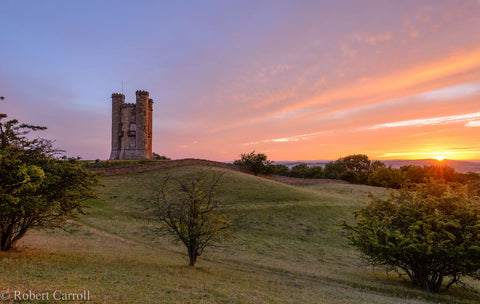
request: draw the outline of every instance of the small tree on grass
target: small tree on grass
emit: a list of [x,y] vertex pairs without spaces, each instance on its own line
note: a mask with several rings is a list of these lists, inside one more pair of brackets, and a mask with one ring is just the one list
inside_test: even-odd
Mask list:
[[152,199],[150,201],[152,208],[154,219],[158,220],[162,225],[161,230],[173,236],[184,244],[187,250],[189,259],[189,265],[194,266],[199,256],[204,252],[205,248],[212,246],[216,243],[221,241],[230,235],[229,228],[231,224],[226,217],[221,211],[221,204],[214,198],[215,193],[214,190],[222,175],[213,175],[208,181],[204,172],[198,176],[184,179],[167,176],[158,184],[154,186]]
[[236,165],[241,166],[253,172],[256,177],[259,173],[267,175],[273,172],[272,163],[265,154],[261,153],[256,153],[253,151],[249,153],[242,153],[240,156],[240,160],[235,160],[233,164]]
[[92,173],[77,165],[75,161],[68,161],[64,158],[57,158],[59,150],[53,149],[50,141],[39,138],[31,140],[25,136],[31,131],[42,130],[46,128],[22,124],[15,120],[3,121],[8,115],[0,113],[0,249],[5,252],[15,247],[16,243],[32,228],[62,228],[67,220],[83,213],[85,199],[96,197],[93,190],[98,181]]
[[167,161],[171,160],[171,159],[163,155],[160,155],[154,152],[153,153],[153,159],[156,160],[162,160]]
[[384,265],[394,269],[401,269],[406,273],[414,285],[427,291],[435,293],[447,289],[453,284],[460,281],[462,276],[471,276],[479,279],[480,271],[480,203],[478,199],[470,199],[462,193],[454,192],[442,185],[435,185],[431,184],[420,186],[414,191],[403,190],[394,194],[388,199],[373,198],[368,206],[356,213],[357,221],[352,227],[344,222],[344,227],[348,232],[351,243],[363,253],[371,265]]

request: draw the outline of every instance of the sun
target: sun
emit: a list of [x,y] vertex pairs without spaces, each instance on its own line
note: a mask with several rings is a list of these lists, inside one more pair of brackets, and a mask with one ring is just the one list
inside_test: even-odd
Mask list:
[[431,158],[432,158],[440,162],[445,161],[443,160],[447,159],[447,155],[449,157],[455,157],[455,153],[453,152],[447,151],[443,151],[445,152],[439,152],[431,153]]

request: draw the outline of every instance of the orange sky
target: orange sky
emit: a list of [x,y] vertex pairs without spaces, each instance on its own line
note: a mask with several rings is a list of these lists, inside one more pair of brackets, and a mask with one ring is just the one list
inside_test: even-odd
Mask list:
[[43,136],[56,139],[56,143],[71,155],[79,155],[86,159],[107,158],[110,152],[110,94],[122,91],[122,80],[127,102],[132,102],[137,89],[147,90],[154,101],[154,152],[174,158],[203,158],[230,162],[245,152],[255,151],[265,153],[273,160],[305,160],[334,159],[354,153],[365,153],[372,159],[412,159],[425,158],[480,159],[480,0],[453,1],[348,1],[344,1],[206,2],[201,4],[143,2],[139,4],[119,2],[114,8],[104,4],[58,3],[49,8],[47,4],[10,4],[3,8],[5,15],[0,21],[0,27],[9,29],[0,50],[0,95],[6,96],[0,111],[27,122],[45,125],[50,129]]

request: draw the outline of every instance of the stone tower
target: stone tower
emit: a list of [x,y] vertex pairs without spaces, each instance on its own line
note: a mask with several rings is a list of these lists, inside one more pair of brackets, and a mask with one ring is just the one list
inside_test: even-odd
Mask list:
[[152,121],[153,101],[149,97],[148,91],[136,91],[136,103],[125,103],[125,98],[124,94],[112,93],[112,148],[110,158],[111,160],[122,159],[152,159]]

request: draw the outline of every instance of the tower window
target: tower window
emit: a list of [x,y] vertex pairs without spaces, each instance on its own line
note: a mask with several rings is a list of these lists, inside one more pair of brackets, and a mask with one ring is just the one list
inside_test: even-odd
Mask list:
[[136,136],[136,124],[132,124],[134,123],[130,124],[128,134],[130,136]]

